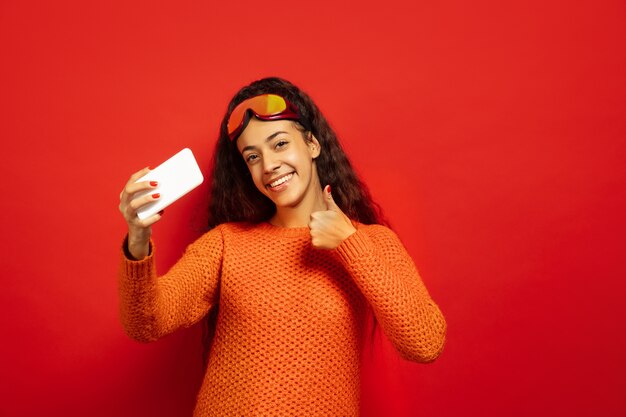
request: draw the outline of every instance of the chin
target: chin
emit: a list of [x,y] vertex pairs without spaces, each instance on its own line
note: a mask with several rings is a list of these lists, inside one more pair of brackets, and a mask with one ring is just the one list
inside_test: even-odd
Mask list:
[[280,207],[292,208],[297,206],[301,203],[303,199],[301,195],[295,195],[282,195],[277,197],[271,198],[270,199],[278,209]]

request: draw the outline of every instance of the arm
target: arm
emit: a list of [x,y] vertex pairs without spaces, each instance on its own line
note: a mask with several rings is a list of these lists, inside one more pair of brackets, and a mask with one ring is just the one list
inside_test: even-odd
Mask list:
[[204,235],[188,247],[180,260],[163,276],[157,277],[154,259],[154,247],[151,242],[150,254],[142,260],[131,260],[123,252],[119,273],[120,312],[122,324],[127,334],[134,339],[145,342],[153,341],[181,327],[188,327],[199,321],[218,301],[218,288],[221,271],[223,244],[221,228],[217,227]]
[[406,359],[418,362],[432,362],[439,356],[445,343],[446,323],[441,311],[429,295],[411,258],[394,232],[382,225],[362,226],[357,231],[344,240],[335,250],[344,265],[371,306],[386,335],[401,355]]

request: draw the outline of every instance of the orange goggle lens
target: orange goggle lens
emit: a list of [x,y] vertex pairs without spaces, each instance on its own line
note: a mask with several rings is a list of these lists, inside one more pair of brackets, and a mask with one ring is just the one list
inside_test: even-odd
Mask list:
[[293,106],[286,100],[282,97],[274,94],[264,94],[247,99],[234,108],[229,118],[227,126],[230,139],[235,140],[243,130],[249,119],[246,114],[250,109],[258,119],[263,120],[300,119]]

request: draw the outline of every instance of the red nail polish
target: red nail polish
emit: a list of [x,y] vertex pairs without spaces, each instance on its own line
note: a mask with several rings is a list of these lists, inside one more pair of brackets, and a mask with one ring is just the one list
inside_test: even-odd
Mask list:
[[158,182],[156,181],[151,181],[150,184],[151,186],[156,187],[158,184]]
[[152,195],[153,200],[154,199],[158,199],[160,196],[160,194],[158,193],[156,193]]
[[331,194],[331,187],[332,186],[328,185],[328,193]]

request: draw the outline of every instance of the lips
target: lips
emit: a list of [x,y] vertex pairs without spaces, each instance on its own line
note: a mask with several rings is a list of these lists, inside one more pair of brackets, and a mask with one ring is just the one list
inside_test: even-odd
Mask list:
[[291,172],[291,173],[286,174],[275,179],[270,182],[266,185],[266,187],[271,188],[276,188],[288,181],[293,177],[294,173],[295,172]]

